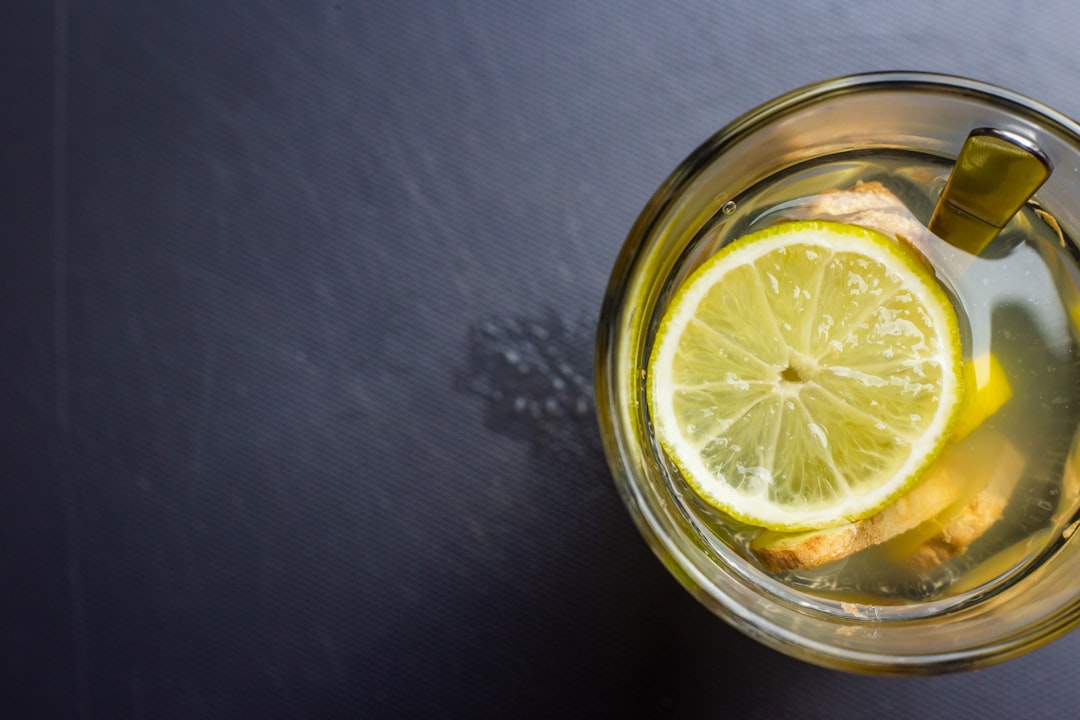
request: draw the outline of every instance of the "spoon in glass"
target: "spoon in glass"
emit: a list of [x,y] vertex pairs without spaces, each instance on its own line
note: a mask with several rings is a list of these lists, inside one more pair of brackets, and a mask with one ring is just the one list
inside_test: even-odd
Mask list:
[[978,256],[1042,185],[1052,172],[1052,164],[1048,156],[1030,139],[1013,131],[994,128],[977,128],[970,133],[962,148],[928,225],[930,231],[950,244]]

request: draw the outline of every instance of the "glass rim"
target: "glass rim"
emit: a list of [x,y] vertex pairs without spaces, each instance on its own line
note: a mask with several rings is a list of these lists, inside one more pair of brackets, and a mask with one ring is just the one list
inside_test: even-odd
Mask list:
[[996,105],[1010,106],[1040,117],[1044,126],[1053,127],[1080,140],[1080,123],[1048,105],[1023,94],[997,85],[963,76],[921,71],[875,71],[840,76],[805,85],[788,91],[741,114],[723,126],[689,155],[679,166],[691,164],[701,153],[716,149],[717,144],[730,142],[754,126],[800,108],[809,103],[822,101],[838,94],[848,94],[854,91],[864,92],[910,90],[942,93],[949,92],[967,95],[988,101]]

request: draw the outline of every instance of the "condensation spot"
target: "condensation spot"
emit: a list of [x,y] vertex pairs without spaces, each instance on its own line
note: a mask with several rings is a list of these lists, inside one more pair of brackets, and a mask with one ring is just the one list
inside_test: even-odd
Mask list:
[[604,463],[594,411],[592,355],[593,351],[593,326],[589,321],[566,322],[552,311],[537,317],[491,318],[477,322],[470,328],[466,342],[467,363],[455,374],[454,385],[458,391],[480,398],[485,402],[484,426],[494,432],[527,442],[548,461],[571,462],[597,462],[600,468]]

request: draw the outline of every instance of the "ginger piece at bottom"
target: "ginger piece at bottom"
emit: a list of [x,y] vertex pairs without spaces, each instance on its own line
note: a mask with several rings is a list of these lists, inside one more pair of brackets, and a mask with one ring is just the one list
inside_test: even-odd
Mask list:
[[[762,532],[751,544],[751,549],[769,572],[816,568],[893,539],[935,520],[940,523],[941,531],[927,541],[938,541],[934,547],[953,545],[953,556],[964,550],[998,519],[1011,491],[1009,484],[1015,485],[1024,467],[1023,457],[1005,437],[996,431],[988,430],[976,433],[945,449],[914,488],[897,500],[869,518],[827,529],[797,533]],[[985,480],[980,488],[971,488],[971,477]],[[912,553],[924,552],[921,544],[912,549]],[[993,510],[1000,499],[1001,508]]]
[[952,558],[960,556],[1001,518],[1012,494],[1023,472],[1026,462],[1012,444],[1006,442],[998,454],[997,461],[989,485],[977,494],[968,505],[946,520],[938,533],[918,546],[902,563],[908,567],[919,570],[929,570]]

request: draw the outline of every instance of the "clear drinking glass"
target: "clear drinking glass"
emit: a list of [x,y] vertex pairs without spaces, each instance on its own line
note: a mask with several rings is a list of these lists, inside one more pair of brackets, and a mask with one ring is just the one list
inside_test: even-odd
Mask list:
[[[1074,364],[1080,309],[1076,238],[1080,224],[1080,126],[1058,112],[1015,93],[971,80],[931,74],[892,72],[840,78],[791,92],[734,120],[692,153],[657,190],[636,221],[614,267],[601,313],[596,360],[597,405],[606,454],[620,493],[644,538],[677,579],[709,609],[741,631],[782,652],[820,665],[855,671],[898,674],[942,672],[982,666],[1030,651],[1069,630],[1080,620],[1080,549],[1072,535],[1077,519],[1076,407],[1080,399],[1064,391],[1042,392],[1047,385],[1080,386]],[[1036,363],[1020,349],[1013,364],[1028,374],[1015,388],[1024,416],[1012,428],[1035,427],[1026,445],[1054,436],[1053,461],[1036,463],[1040,495],[1018,491],[1012,498],[1020,524],[1037,515],[1020,537],[1012,537],[960,572],[959,582],[948,592],[911,599],[878,599],[865,593],[824,593],[765,571],[734,542],[735,531],[698,502],[653,438],[643,380],[657,325],[678,284],[710,254],[795,198],[868,177],[887,175],[924,193],[908,207],[924,223],[970,130],[985,127],[1004,129],[1033,141],[1054,163],[1054,172],[1030,203],[969,272],[984,285],[1034,270],[1047,296],[1019,285],[1009,308],[994,317],[994,336],[1022,335],[1030,325],[1045,350]],[[1032,238],[1033,223],[1038,223],[1041,241]]]

